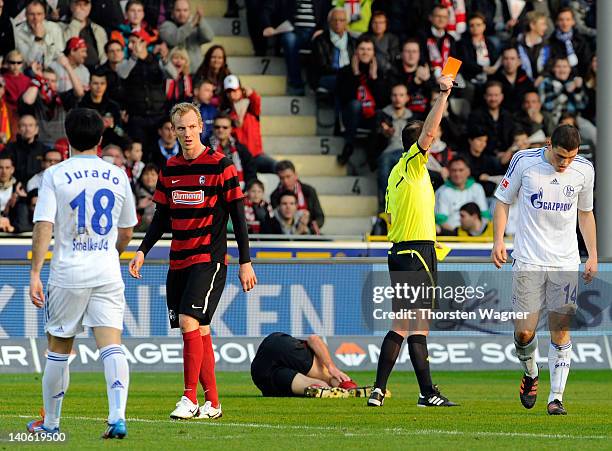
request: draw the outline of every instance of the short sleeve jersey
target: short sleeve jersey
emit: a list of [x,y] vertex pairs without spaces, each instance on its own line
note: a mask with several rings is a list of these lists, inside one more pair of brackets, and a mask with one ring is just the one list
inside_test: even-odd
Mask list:
[[518,151],[512,159],[505,175],[495,193],[497,199],[507,204],[518,203],[518,224],[514,241],[513,258],[522,262],[551,267],[566,267],[580,264],[576,230],[577,210],[590,212],[593,208],[594,169],[592,164],[582,156],[577,156],[564,172],[557,172],[544,156],[545,148]]
[[128,228],[137,225],[137,219],[134,199],[127,175],[122,169],[106,162],[94,155],[78,155],[45,170],[34,215],[34,222],[46,221],[54,224],[54,243],[49,284],[66,288],[81,288],[94,287],[116,282],[122,282],[119,257],[116,247],[118,228]]
[[397,243],[405,241],[436,241],[436,235],[434,209],[435,205],[435,195],[426,166],[428,156],[427,152],[422,152],[416,141],[408,151],[403,153],[399,161],[393,168],[389,177],[386,195],[386,206],[385,211],[392,216],[387,238],[392,242]]
[[178,270],[186,268],[194,264],[211,262],[226,263],[227,243],[227,224],[229,216],[229,203],[243,199],[244,195],[240,187],[237,171],[231,160],[210,148],[206,148],[202,154],[193,160],[187,160],[181,155],[171,157],[159,177],[157,187],[153,199],[157,204],[169,208],[173,238],[170,251],[170,270]]

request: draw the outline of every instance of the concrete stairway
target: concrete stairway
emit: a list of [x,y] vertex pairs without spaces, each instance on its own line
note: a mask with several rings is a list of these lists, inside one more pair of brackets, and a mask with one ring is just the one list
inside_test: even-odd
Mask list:
[[[284,59],[276,57],[254,57],[243,10],[240,18],[232,19],[223,18],[227,0],[192,0],[192,5],[201,5],[208,20],[215,33],[214,42],[202,45],[203,53],[213,44],[223,45],[226,50],[231,71],[239,77],[243,86],[250,86],[262,95],[262,110],[261,123],[264,151],[278,160],[289,159],[294,163],[301,180],[315,187],[327,219],[321,233],[328,235],[359,235],[369,232],[371,225],[371,217],[377,214],[376,183],[372,177],[347,176],[347,168],[338,166],[335,159],[342,149],[343,140],[317,129],[315,100],[311,92],[304,97],[286,97],[286,71]],[[262,173],[261,178],[265,185],[267,195],[278,185],[278,177]]]

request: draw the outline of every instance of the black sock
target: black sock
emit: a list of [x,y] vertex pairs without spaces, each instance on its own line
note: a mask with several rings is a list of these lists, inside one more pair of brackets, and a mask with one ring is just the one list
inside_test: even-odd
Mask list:
[[389,331],[385,337],[382,344],[378,362],[376,381],[374,386],[381,389],[385,393],[387,382],[392,370],[399,355],[403,341],[403,337],[399,334],[393,331]]
[[409,354],[419,386],[421,394],[425,396],[433,392],[433,389],[428,358],[427,339],[425,335],[410,335],[407,340],[409,348]]

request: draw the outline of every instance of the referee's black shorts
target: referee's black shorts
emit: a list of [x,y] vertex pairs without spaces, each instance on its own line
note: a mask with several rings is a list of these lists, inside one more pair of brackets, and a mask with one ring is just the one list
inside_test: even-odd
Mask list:
[[198,320],[201,325],[209,325],[216,310],[224,288],[227,272],[227,266],[222,263],[198,263],[181,270],[168,270],[166,288],[168,312],[171,328],[179,328],[179,314],[186,314]]
[[431,308],[435,307],[435,297],[432,289],[426,290],[426,287],[435,287],[437,283],[437,259],[435,249],[435,243],[431,241],[408,241],[393,244],[388,253],[388,266],[392,285],[423,287],[420,292],[418,299],[394,298],[393,303],[393,311],[396,312],[402,309]]

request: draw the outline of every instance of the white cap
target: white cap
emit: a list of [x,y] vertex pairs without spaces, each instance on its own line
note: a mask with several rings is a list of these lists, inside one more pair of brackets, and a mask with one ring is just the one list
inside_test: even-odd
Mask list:
[[228,89],[234,90],[240,88],[240,83],[238,77],[234,75],[228,75],[224,80],[224,90],[230,90]]

